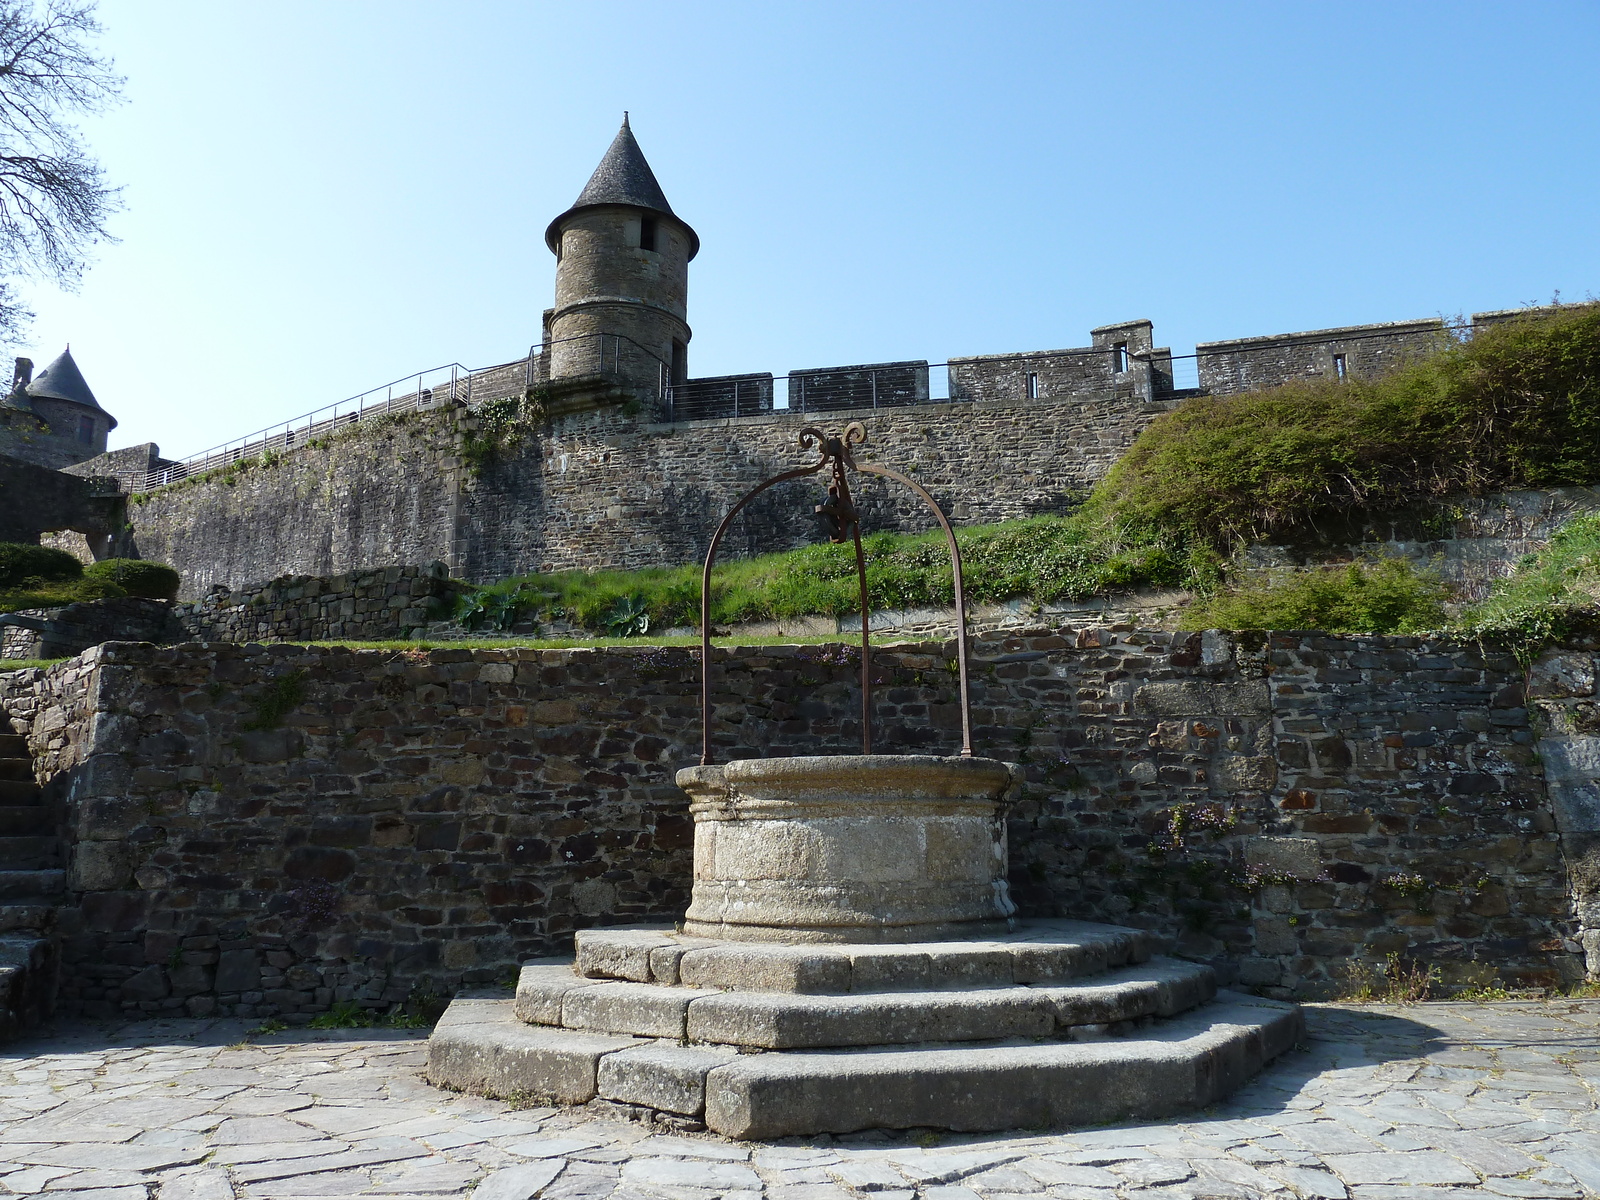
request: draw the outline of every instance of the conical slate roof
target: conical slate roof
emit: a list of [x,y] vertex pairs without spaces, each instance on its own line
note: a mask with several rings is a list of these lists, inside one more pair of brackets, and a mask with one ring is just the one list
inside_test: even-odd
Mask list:
[[687,229],[691,240],[689,258],[693,259],[699,248],[699,237],[673,211],[633,135],[625,113],[622,126],[602,160],[573,206],[554,219],[546,230],[546,243],[553,252],[558,248],[560,227],[567,218],[578,211],[604,205],[626,205],[671,216]]
[[[72,357],[69,348],[35,376],[24,390],[29,397],[49,398],[72,402],[104,413]],[[116,424],[115,419],[106,414],[113,429]]]

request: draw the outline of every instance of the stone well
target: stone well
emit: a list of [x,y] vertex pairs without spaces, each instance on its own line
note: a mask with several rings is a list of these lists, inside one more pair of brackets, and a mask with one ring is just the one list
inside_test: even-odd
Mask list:
[[677,929],[597,929],[578,932],[574,961],[529,963],[522,969],[514,999],[457,998],[430,1039],[428,1077],[439,1085],[497,1095],[590,1105],[670,1129],[708,1129],[739,1139],[929,1126],[960,1130],[1030,1128],[1158,1117],[1215,1102],[1297,1042],[1305,1027],[1293,1005],[1218,992],[1211,967],[1164,957],[1143,931],[1063,920],[1013,921],[1001,815],[1015,769],[995,760],[923,756],[845,756],[744,760],[680,771],[696,824],[694,899]]
[[695,835],[693,892],[683,925],[684,934],[735,940],[795,942],[901,942],[976,937],[1007,932],[1016,907],[1009,896],[1003,804],[1018,775],[1015,767],[992,759],[902,755],[745,759],[681,770],[676,781],[690,796]]

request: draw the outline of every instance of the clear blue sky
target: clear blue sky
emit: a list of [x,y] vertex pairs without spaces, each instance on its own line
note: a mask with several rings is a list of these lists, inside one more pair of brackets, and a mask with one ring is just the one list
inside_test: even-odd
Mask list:
[[151,440],[179,456],[439,362],[481,366],[522,356],[552,295],[554,265],[541,232],[583,187],[626,110],[670,201],[704,241],[690,277],[691,372],[698,375],[1085,345],[1090,326],[1146,316],[1178,354],[1210,339],[1499,308],[1600,291],[1600,3],[980,3],[896,2],[596,3],[104,0],[105,46],[128,79],[126,105],[84,127],[127,205],[77,296],[35,287],[32,353],[42,364],[68,340],[92,387],[120,420],[113,447]]

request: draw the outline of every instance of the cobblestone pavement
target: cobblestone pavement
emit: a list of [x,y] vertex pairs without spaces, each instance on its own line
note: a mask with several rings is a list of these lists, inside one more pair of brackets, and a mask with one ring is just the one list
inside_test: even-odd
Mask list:
[[75,1200],[192,1200],[474,1196],[474,1200],[714,1199],[765,1200],[1239,1200],[1265,1196],[1398,1200],[1471,1195],[1563,1200],[1600,1195],[1600,1000],[1486,1005],[1442,1004],[1400,1008],[1310,1008],[1311,1041],[1217,1109],[1180,1120],[1044,1134],[983,1135],[873,1134],[743,1145],[707,1135],[671,1134],[578,1110],[527,1109],[432,1089],[419,1078],[426,1043],[410,1032],[277,1033],[247,1041],[236,1021],[165,1021],[109,1027],[70,1026],[50,1038],[9,1046],[0,1060],[0,1192]]

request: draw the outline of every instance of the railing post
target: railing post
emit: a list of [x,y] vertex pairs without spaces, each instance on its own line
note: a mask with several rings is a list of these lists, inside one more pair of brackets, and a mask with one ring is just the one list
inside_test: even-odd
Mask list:
[[871,371],[871,382],[872,406],[875,411],[878,407],[878,396],[876,382],[877,371],[875,369]]

